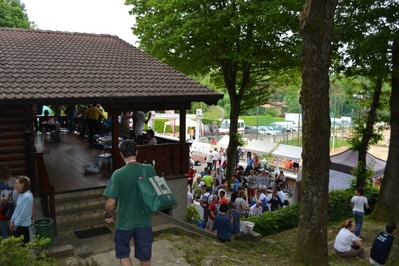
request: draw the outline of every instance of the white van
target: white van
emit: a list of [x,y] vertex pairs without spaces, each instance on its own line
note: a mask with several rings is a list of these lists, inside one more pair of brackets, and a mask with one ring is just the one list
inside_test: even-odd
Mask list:
[[[225,134],[229,134],[230,124],[230,119],[224,119],[221,123],[221,124],[218,130],[220,134],[224,135]],[[245,128],[245,124],[244,120],[240,119],[238,119],[238,123],[237,132],[241,134],[244,134]]]

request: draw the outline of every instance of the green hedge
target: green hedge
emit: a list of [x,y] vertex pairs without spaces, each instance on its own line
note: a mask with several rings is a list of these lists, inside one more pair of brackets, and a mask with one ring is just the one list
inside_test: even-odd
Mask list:
[[257,116],[259,117],[253,116],[248,116],[240,117],[241,120],[242,118],[245,122],[245,125],[250,125],[254,126],[258,125],[259,126],[263,126],[268,125],[274,122],[280,122],[284,121],[284,118],[278,117],[273,117],[269,115],[264,115],[266,116]]
[[274,234],[297,227],[298,226],[300,205],[298,203],[287,207],[270,213],[270,211],[259,216],[250,217],[243,220],[254,222],[255,225],[253,230],[262,235],[265,236]]
[[[255,223],[254,231],[255,231],[264,236],[275,234],[287,230],[297,227],[299,219],[300,204],[298,203],[273,212],[268,212],[259,216],[251,217],[244,220],[250,221]],[[351,198],[355,195],[355,189],[348,189],[346,190],[334,190],[329,193],[328,214],[329,221],[337,221],[345,219],[352,216]],[[375,188],[367,188],[365,191],[365,196],[367,197],[370,208],[366,210],[366,215],[370,214],[373,210],[378,197],[379,190]]]
[[[352,212],[351,199],[355,194],[355,189],[348,189],[346,190],[334,190],[329,193],[329,200],[328,215],[330,221],[337,221],[345,219],[352,216]],[[366,215],[370,214],[374,208],[376,202],[378,198],[379,189],[375,188],[370,188],[365,188],[365,195],[368,199],[369,209],[366,209]]]

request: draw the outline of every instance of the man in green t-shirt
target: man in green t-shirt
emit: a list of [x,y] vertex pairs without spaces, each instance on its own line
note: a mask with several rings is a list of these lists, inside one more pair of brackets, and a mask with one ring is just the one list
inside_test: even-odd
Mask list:
[[202,178],[202,181],[204,181],[206,186],[208,187],[212,187],[212,186],[214,179],[211,174],[212,171],[209,168],[208,171]]
[[[120,146],[121,153],[126,165],[114,172],[103,195],[109,198],[106,203],[104,216],[107,223],[114,222],[112,214],[118,200],[118,215],[116,223],[116,230],[114,239],[115,243],[115,250],[116,256],[120,261],[121,265],[133,265],[130,256],[130,247],[129,243],[132,238],[134,239],[135,256],[140,262],[140,266],[151,265],[152,245],[154,239],[152,231],[152,227],[151,214],[142,214],[142,202],[139,195],[138,181],[142,179],[144,167],[141,163],[136,162],[137,148],[136,144],[133,140],[129,139],[122,142]],[[154,167],[149,167],[152,175],[156,175]]]

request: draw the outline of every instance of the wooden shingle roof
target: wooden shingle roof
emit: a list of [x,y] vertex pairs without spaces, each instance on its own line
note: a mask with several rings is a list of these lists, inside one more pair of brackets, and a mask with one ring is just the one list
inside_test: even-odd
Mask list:
[[113,104],[121,102],[128,102],[133,105],[180,104],[188,104],[201,101],[211,104],[215,104],[224,96],[216,93],[155,58],[115,36],[94,34],[4,28],[0,28],[0,103],[4,104],[27,103],[48,104],[63,103],[61,104],[96,102]]

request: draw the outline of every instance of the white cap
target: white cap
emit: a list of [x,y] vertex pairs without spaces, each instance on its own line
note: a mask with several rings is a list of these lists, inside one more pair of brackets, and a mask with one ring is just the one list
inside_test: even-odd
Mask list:
[[205,182],[201,181],[198,186],[201,187],[205,185]]

